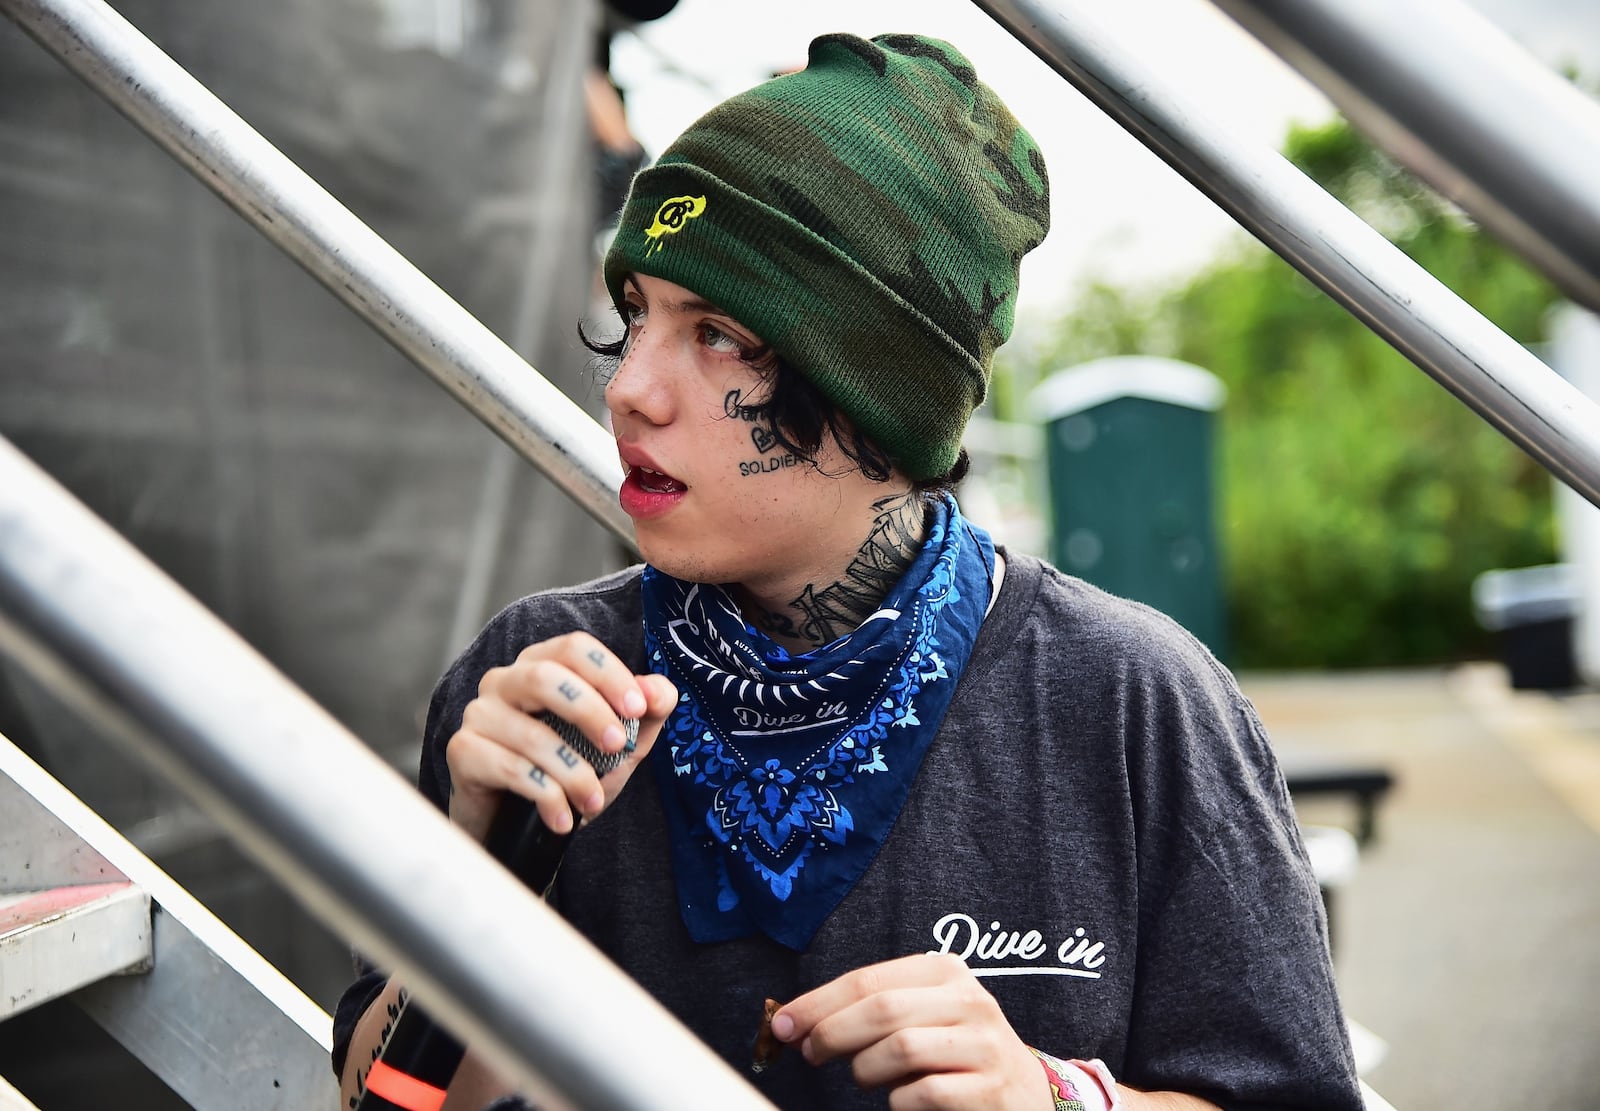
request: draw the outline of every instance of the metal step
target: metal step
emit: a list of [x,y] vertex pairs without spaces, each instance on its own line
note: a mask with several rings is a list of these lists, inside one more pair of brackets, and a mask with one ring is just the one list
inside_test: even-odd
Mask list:
[[110,976],[149,970],[153,956],[150,898],[131,882],[68,885],[40,891],[0,895],[0,1021]]
[[[0,893],[22,891],[32,900],[40,887],[91,888],[90,895],[131,890],[144,899],[145,944],[142,959],[153,964],[147,975],[107,976],[103,971],[71,994],[71,1000],[192,1107],[205,1111],[334,1111],[339,1097],[329,1064],[330,1018],[172,879],[5,738],[0,735]],[[0,955],[0,1017],[43,1001],[33,998],[10,1005],[25,974]],[[62,934],[71,944],[75,921],[63,904],[44,917],[68,922]],[[28,900],[0,894],[0,920]],[[0,1093],[0,1111],[9,1109]]]

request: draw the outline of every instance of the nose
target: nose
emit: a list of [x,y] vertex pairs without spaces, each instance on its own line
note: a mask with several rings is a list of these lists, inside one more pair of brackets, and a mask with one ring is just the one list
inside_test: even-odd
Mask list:
[[620,422],[630,417],[641,418],[653,424],[665,424],[671,417],[671,396],[667,388],[670,374],[668,352],[660,339],[653,339],[649,327],[640,327],[633,332],[621,360],[605,388],[605,401],[615,427],[620,427]]

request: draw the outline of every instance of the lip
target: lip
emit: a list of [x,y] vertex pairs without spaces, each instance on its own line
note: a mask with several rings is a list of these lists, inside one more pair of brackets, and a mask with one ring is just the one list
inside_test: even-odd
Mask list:
[[[619,457],[627,472],[619,491],[619,505],[635,522],[661,516],[677,506],[687,494],[687,487],[669,492],[649,490],[640,481],[639,469],[644,468],[664,474],[671,474],[656,464],[650,456],[637,448],[618,441]],[[672,477],[682,485],[681,480]]]

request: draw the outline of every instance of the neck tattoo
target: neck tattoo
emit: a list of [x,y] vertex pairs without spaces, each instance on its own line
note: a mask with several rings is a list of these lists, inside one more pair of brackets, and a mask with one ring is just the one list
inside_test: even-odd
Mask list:
[[920,494],[910,491],[880,499],[872,504],[875,515],[871,531],[840,578],[823,587],[811,582],[781,611],[770,611],[758,605],[749,606],[754,623],[769,635],[786,642],[803,644],[808,650],[830,642],[858,627],[880,604],[915,559],[927,534],[927,507]]

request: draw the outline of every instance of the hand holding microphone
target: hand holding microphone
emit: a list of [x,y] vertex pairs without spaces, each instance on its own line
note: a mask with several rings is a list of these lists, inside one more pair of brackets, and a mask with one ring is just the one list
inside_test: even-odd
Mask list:
[[[648,752],[677,699],[675,687],[661,675],[633,676],[615,655],[589,634],[575,633],[529,646],[512,665],[487,671],[445,753],[452,780],[450,818],[484,841],[491,854],[542,896],[549,891],[570,838],[580,820],[597,816],[617,795]],[[391,1011],[387,1037],[365,1080],[358,1111],[438,1111],[465,1048],[403,997]]]
[[[613,653],[588,633],[572,633],[528,646],[511,665],[487,671],[445,752],[452,780],[450,818],[482,841],[505,791],[531,801],[546,827],[556,833],[571,832],[580,818],[595,818],[618,794],[648,752],[677,699],[676,689],[663,675],[634,675]],[[546,711],[574,727],[602,757],[623,757],[615,769],[600,773],[557,730],[536,717]],[[638,719],[638,735],[631,745],[623,720]]]

